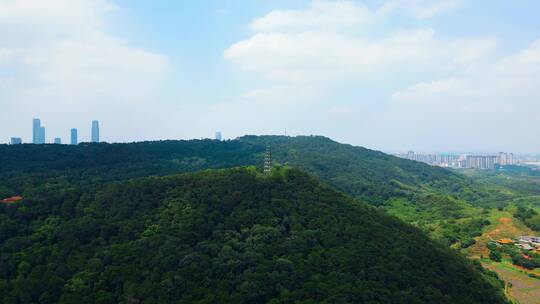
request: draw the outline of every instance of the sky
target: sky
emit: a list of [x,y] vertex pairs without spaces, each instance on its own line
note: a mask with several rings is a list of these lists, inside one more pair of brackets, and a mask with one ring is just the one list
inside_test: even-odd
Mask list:
[[220,130],[227,139],[250,134],[324,135],[340,142],[386,151],[462,152],[540,152],[540,2],[536,0],[501,1],[457,0],[242,0],[215,1],[117,0],[0,0],[0,143],[6,143],[13,136],[22,137],[25,142],[31,141],[32,118],[40,118],[47,131],[47,141],[60,136],[67,143],[70,128],[78,128],[80,140],[89,141],[91,120],[99,119],[102,141],[125,142],[148,140],[206,138]]

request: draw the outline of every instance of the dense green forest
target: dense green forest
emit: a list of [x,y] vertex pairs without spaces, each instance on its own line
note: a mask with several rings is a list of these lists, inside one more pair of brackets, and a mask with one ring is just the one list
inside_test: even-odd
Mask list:
[[480,197],[468,179],[444,169],[432,167],[425,164],[402,159],[372,150],[338,143],[327,138],[318,136],[287,137],[283,136],[246,136],[235,140],[222,142],[210,140],[172,141],[146,142],[125,144],[81,144],[77,146],[57,145],[18,145],[14,146],[0,145],[0,177],[9,177],[31,174],[41,177],[62,175],[80,180],[118,180],[153,175],[162,175],[183,172],[192,172],[203,169],[231,167],[245,165],[260,165],[266,146],[270,146],[276,163],[289,164],[312,173],[336,187],[370,204],[379,205],[391,198],[398,196],[411,198],[418,194],[419,189],[458,196],[473,201]]
[[[15,181],[4,185],[4,191],[15,191],[13,187],[24,187],[25,199],[17,204],[0,206],[0,298],[5,303],[505,303],[500,282],[494,276],[450,249],[432,241],[418,229],[349,197],[303,172],[288,168],[276,169],[271,176],[263,176],[254,168],[223,169],[160,177],[155,176],[121,181],[94,180],[107,165],[104,160],[109,159],[113,172],[102,172],[108,178],[127,177],[131,170],[115,163],[124,157],[113,152],[95,160],[85,159],[84,147],[50,147],[49,164],[44,156],[28,154],[28,165],[2,162],[4,177],[15,169],[30,179],[24,182],[13,175]],[[134,161],[139,158],[157,158],[145,174],[166,172],[174,166],[192,168],[177,157],[178,151],[150,154],[152,144],[145,144],[149,148],[138,151],[128,145],[113,147],[125,152],[125,158],[133,160],[133,173],[146,168]],[[233,162],[244,156],[256,160],[259,148],[244,149],[243,143],[222,143],[236,148],[236,152],[222,158]],[[207,166],[220,165],[219,161],[184,152],[185,157],[197,158]],[[72,164],[68,171],[59,165],[62,148],[68,155],[65,164]],[[110,145],[98,145],[90,151],[108,150]],[[160,163],[158,154],[171,161],[167,166]],[[64,175],[53,176],[49,170],[64,170]],[[47,177],[46,182],[38,183],[40,174]],[[76,163],[76,159],[86,163],[86,168]],[[78,156],[69,160],[70,152]]]
[[[482,227],[482,214],[478,211],[471,215],[472,205],[494,201],[506,195],[497,188],[490,188],[474,182],[469,178],[451,171],[404,159],[367,149],[339,143],[320,136],[245,136],[234,140],[226,141],[204,140],[147,142],[124,144],[81,144],[77,146],[59,145],[30,145],[0,146],[0,196],[23,194],[43,184],[61,188],[63,184],[87,185],[154,175],[160,176],[184,172],[194,172],[205,169],[255,165],[260,166],[267,146],[271,147],[275,163],[291,165],[313,174],[329,184],[362,201],[389,211],[393,214],[428,231],[432,237],[447,245],[458,244],[463,247],[472,244]],[[455,223],[464,218],[468,220]]]

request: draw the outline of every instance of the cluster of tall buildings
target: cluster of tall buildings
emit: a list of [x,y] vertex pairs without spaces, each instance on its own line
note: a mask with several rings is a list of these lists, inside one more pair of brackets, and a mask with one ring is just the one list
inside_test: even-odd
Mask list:
[[429,154],[415,153],[414,151],[410,151],[405,155],[397,155],[401,157],[408,159],[426,163],[431,165],[435,165],[445,167],[459,167],[459,163],[461,159],[461,155],[449,154]]
[[[46,128],[41,125],[41,120],[38,118],[34,118],[32,126],[32,144],[46,144]],[[100,142],[100,134],[99,123],[97,120],[93,120],[91,128],[91,142],[96,143]],[[78,135],[78,131],[76,128],[72,128],[70,132],[70,145],[77,145],[79,142]],[[10,144],[14,145],[23,143],[22,138],[18,137],[11,137]],[[60,137],[55,137],[53,141],[54,144],[62,144],[62,141]]]
[[495,169],[495,165],[497,164],[497,156],[487,155],[467,155],[465,159],[465,168],[478,169]]
[[431,165],[444,167],[459,168],[482,169],[494,169],[498,165],[504,166],[509,165],[514,165],[515,162],[513,153],[500,152],[498,155],[477,155],[455,154],[429,154],[415,153],[414,151],[410,151],[406,154],[398,154],[397,156],[408,159],[426,163]]
[[497,159],[499,165],[513,165],[515,164],[514,155],[515,154],[511,153],[499,152]]

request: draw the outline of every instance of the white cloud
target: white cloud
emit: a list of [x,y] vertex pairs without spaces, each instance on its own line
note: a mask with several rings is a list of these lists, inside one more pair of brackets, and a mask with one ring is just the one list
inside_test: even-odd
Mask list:
[[327,109],[327,113],[336,116],[348,116],[352,114],[352,109],[348,107],[344,106],[333,106]]
[[431,18],[439,14],[456,9],[465,4],[465,0],[390,0],[383,5],[379,10],[379,14],[383,15],[387,15],[395,11],[401,10],[419,19],[424,19]]
[[[130,45],[128,42],[108,34],[107,25],[107,15],[119,9],[107,0],[0,0],[0,35],[2,39],[2,48],[0,52],[0,68],[10,71],[9,79],[3,79],[0,73],[0,82],[10,86],[10,92],[0,92],[0,107],[29,116],[39,116],[48,121],[54,120],[73,125],[79,121],[85,121],[94,118],[110,119],[112,128],[117,123],[115,117],[120,114],[138,116],[142,114],[135,112],[135,103],[148,103],[155,99],[159,82],[165,74],[169,65],[167,58],[159,54]],[[14,115],[7,111],[0,111],[1,119],[8,119]],[[61,127],[68,129],[69,125]]]
[[[505,57],[468,70],[456,77],[419,83],[393,94],[394,104],[383,115],[385,120],[400,125],[402,134],[413,134],[417,142],[422,142],[424,138],[438,139],[417,144],[424,147],[435,146],[441,150],[457,143],[462,146],[471,147],[475,150],[490,150],[531,151],[531,142],[537,142],[540,138],[537,131],[540,108],[538,89],[540,85],[540,39],[521,51]],[[403,141],[403,138],[396,138],[396,142]]]
[[251,25],[251,29],[257,32],[286,31],[296,30],[317,29],[338,29],[344,27],[355,26],[372,21],[374,17],[369,8],[363,4],[351,1],[337,0],[339,1],[316,0],[311,3],[307,9],[303,10],[275,10],[260,18],[255,19]]
[[6,62],[12,59],[13,58],[13,54],[10,50],[6,49],[0,49],[0,64],[4,62]]
[[[494,62],[482,65],[468,71],[458,78],[435,80],[416,84],[411,87],[393,94],[394,100],[407,101],[421,100],[428,101],[452,100],[456,103],[484,102],[487,106],[496,102],[501,102],[509,104],[536,104],[538,86],[540,86],[540,39],[523,50]],[[514,97],[522,96],[518,99]]]
[[463,84],[461,80],[456,79],[448,79],[434,80],[430,82],[422,82],[414,85],[406,90],[397,92],[393,94],[392,98],[395,100],[400,101],[417,102],[424,101],[427,99],[431,99],[434,95],[445,94],[453,91],[458,90],[463,88]]
[[266,104],[268,103],[273,104],[286,104],[292,102],[301,102],[319,100],[321,96],[321,92],[317,88],[310,86],[275,86],[273,87],[261,88],[255,89],[244,94],[244,98],[248,100],[252,100],[257,103]]
[[335,30],[355,26],[356,27],[369,24],[385,18],[398,11],[402,11],[419,19],[431,18],[441,13],[458,8],[464,4],[466,0],[390,0],[386,2],[380,7],[376,9],[371,9],[363,3],[355,1],[345,0],[313,0],[306,9],[288,10],[274,10],[262,17],[256,19],[251,23],[250,28],[256,32],[291,31],[314,30]]
[[[224,57],[247,71],[253,72],[272,80],[294,83],[311,83],[336,79],[343,77],[365,77],[375,72],[396,71],[404,67],[429,70],[460,68],[488,56],[497,44],[497,40],[493,38],[446,39],[437,37],[434,29],[391,30],[386,34],[375,37],[356,30],[360,27],[373,26],[362,24],[378,17],[377,13],[358,3],[347,1],[316,1],[304,10],[285,11],[277,10],[255,20],[251,27],[255,32],[253,36],[230,46],[224,53]],[[408,7],[420,5],[420,1],[394,1],[392,5]],[[381,9],[390,10],[384,5]]]
[[[373,146],[399,149],[418,148],[446,150],[453,149],[530,150],[532,140],[539,141],[537,118],[540,114],[538,87],[540,87],[540,39],[516,54],[505,55],[497,37],[471,37],[464,33],[460,35],[443,36],[434,29],[410,26],[406,28],[396,27],[394,19],[409,18],[408,24],[427,24],[416,19],[433,18],[438,15],[459,9],[467,1],[455,0],[424,1],[420,0],[388,1],[380,7],[367,8],[358,2],[323,2],[325,6],[316,6],[317,1],[303,9],[271,12],[251,23],[252,35],[230,46],[224,53],[225,58],[246,72],[261,77],[264,87],[316,87],[323,95],[313,107],[311,116],[328,122],[321,130],[342,130],[347,134],[352,130],[360,130],[348,140]],[[358,5],[358,10],[349,9],[350,15],[342,21],[331,13],[340,10],[343,4]],[[265,98],[269,103],[274,96],[266,94]],[[324,124],[313,124],[311,129],[316,129]],[[260,96],[253,93],[252,100],[256,101]],[[290,104],[297,98],[292,94]]]

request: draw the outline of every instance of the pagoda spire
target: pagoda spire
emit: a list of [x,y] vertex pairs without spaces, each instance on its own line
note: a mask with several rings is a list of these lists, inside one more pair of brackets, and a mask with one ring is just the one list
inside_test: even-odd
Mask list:
[[270,146],[267,146],[265,155],[264,164],[264,174],[268,175],[271,173],[272,169],[272,154]]

